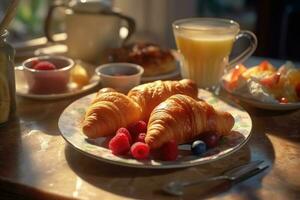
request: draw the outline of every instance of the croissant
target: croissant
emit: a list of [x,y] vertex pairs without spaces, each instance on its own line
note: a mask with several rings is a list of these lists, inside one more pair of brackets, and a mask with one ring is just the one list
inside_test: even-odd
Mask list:
[[98,92],[87,110],[82,123],[82,132],[90,138],[106,136],[113,134],[118,128],[127,126],[130,124],[142,119],[147,121],[153,108],[163,101],[174,94],[180,93],[181,94],[185,94],[195,98],[197,97],[198,90],[196,84],[190,80],[185,79],[180,81],[158,81],[141,85],[134,88],[129,92],[128,96],[117,92],[111,88],[103,88]]
[[140,85],[135,87],[129,91],[128,96],[132,99],[141,107],[142,113],[142,119],[147,121],[152,111],[157,105],[165,100],[169,97],[175,94],[184,94],[193,98],[197,98],[198,93],[198,89],[195,83],[188,79],[184,79],[179,81],[157,81],[145,84]]
[[172,96],[160,104],[152,111],[148,124],[148,129],[146,134],[145,141],[151,148],[158,148],[164,143],[173,139],[179,144],[188,142],[196,138],[203,133],[209,131],[213,131],[219,134],[224,135],[228,134],[234,125],[234,118],[228,112],[218,111],[204,101],[198,101],[188,96],[179,94]]
[[81,125],[83,133],[90,138],[94,138],[111,135],[114,132],[120,127],[124,127],[130,124],[139,120],[141,116],[141,110],[138,104],[137,104],[124,94],[112,91],[110,88],[106,90],[101,90],[97,93],[96,97],[88,108],[86,112],[83,120]]
[[[96,94],[95,98],[92,100],[91,104],[92,104],[98,101],[101,101],[102,97],[102,94],[110,92],[117,92],[115,89],[107,87],[100,89]],[[99,100],[98,98],[99,96]]]
[[103,93],[114,92],[118,92],[116,90],[112,88],[106,87],[107,88],[103,88],[98,91],[96,95],[96,99],[97,97],[98,96]]

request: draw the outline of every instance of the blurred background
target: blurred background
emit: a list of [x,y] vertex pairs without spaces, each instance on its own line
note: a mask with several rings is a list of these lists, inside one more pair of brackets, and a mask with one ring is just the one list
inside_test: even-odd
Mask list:
[[[133,40],[145,40],[154,42],[170,48],[175,48],[175,44],[172,32],[171,23],[176,19],[192,17],[216,17],[233,19],[239,23],[242,29],[247,29],[252,31],[257,35],[258,41],[258,47],[254,55],[259,56],[263,56],[272,58],[287,59],[295,61],[300,61],[300,30],[298,27],[300,16],[300,0],[282,0],[278,1],[268,0],[169,0],[106,0],[114,9],[118,9],[122,13],[128,15],[135,19],[137,27]],[[54,3],[54,0],[22,0],[19,6],[17,15],[10,27],[10,36],[9,41],[13,44],[35,38],[44,36],[43,26],[49,6]],[[64,17],[63,11],[58,10],[55,14],[55,32],[59,33],[64,31],[63,21]],[[0,14],[1,18],[10,0],[1,0],[0,5]],[[68,4],[68,0],[64,1]]]

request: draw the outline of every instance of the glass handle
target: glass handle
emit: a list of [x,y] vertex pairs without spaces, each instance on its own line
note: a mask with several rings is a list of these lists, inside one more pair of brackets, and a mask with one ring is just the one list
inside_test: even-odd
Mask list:
[[230,68],[226,70],[229,70],[237,65],[237,64],[242,63],[251,56],[256,49],[257,45],[257,39],[255,35],[255,34],[249,31],[240,31],[240,32],[236,37],[236,41],[244,37],[249,40],[250,43],[248,47],[244,50],[237,56],[230,61],[229,62],[228,68]]

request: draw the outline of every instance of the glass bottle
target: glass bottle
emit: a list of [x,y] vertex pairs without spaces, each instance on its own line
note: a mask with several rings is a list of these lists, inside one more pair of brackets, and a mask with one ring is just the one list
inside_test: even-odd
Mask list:
[[16,108],[15,93],[15,88],[14,65],[14,58],[15,52],[12,46],[8,43],[7,42],[8,32],[9,31],[5,30],[4,31],[0,33],[0,125],[4,124],[6,122],[12,117],[14,116]]

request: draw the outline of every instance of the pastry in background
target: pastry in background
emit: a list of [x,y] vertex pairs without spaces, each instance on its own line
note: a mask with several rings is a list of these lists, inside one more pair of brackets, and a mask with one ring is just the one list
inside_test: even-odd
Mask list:
[[137,43],[119,48],[111,49],[108,56],[108,62],[126,62],[138,64],[144,68],[144,72],[143,76],[147,77],[160,75],[174,71],[176,68],[176,60],[171,51],[167,49],[163,49],[158,45],[150,43]]

